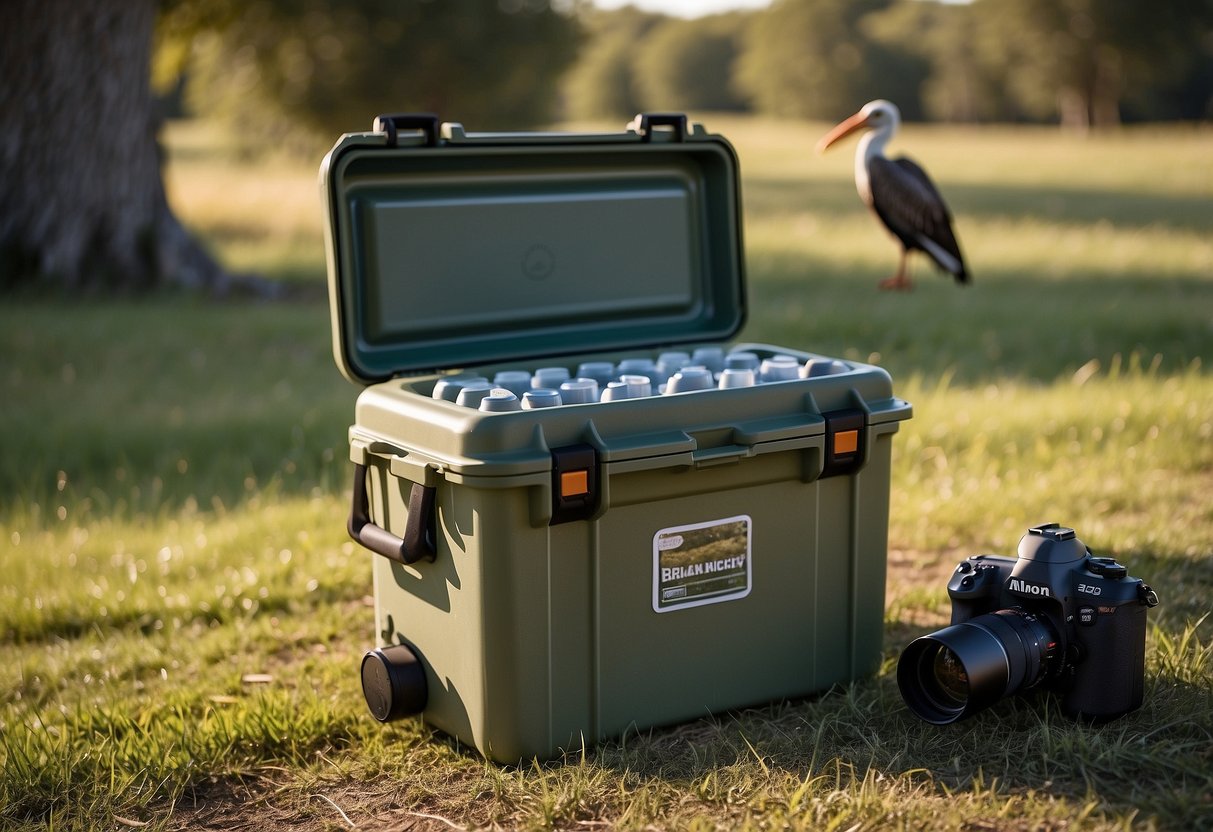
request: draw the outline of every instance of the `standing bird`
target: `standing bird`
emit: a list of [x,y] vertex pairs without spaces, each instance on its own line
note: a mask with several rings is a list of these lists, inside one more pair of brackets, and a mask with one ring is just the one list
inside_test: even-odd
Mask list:
[[879,284],[882,289],[912,289],[907,272],[907,260],[910,249],[924,251],[940,269],[953,275],[958,283],[965,284],[970,280],[952,226],[950,212],[942,197],[923,169],[908,158],[887,159],[883,154],[885,146],[895,133],[900,123],[900,112],[894,104],[885,100],[875,100],[865,105],[859,112],[837,125],[818,142],[817,152],[822,153],[833,144],[853,132],[865,128],[870,130],[860,139],[855,158],[855,180],[859,196],[903,246],[897,273]]

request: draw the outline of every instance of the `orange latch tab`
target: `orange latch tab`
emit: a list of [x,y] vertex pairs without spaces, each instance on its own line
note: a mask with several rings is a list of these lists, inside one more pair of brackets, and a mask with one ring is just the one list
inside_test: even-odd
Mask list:
[[588,470],[582,469],[560,473],[560,497],[566,498],[583,495],[589,492]]
[[551,449],[553,464],[551,475],[552,514],[549,523],[553,525],[574,521],[590,519],[598,509],[599,503],[600,475],[600,466],[596,450],[588,444],[579,444]]
[[858,448],[858,430],[848,430],[839,432],[834,435],[834,441],[833,454],[840,455],[854,453]]

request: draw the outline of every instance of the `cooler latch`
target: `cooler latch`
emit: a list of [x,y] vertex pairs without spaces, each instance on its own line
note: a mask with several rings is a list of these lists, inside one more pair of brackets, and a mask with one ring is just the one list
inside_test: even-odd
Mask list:
[[821,413],[826,425],[824,462],[821,478],[855,473],[863,467],[866,457],[867,414],[863,410],[855,409],[845,409]]
[[552,513],[550,525],[588,519],[597,511],[599,500],[599,478],[597,454],[594,448],[586,443],[552,449],[553,464],[552,471]]

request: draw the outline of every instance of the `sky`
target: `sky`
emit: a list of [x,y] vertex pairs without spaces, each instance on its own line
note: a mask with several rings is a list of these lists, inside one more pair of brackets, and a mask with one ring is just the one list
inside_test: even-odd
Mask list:
[[596,6],[609,9],[617,8],[630,4],[646,10],[684,17],[691,18],[739,8],[758,8],[768,6],[772,0],[592,0]]
[[[593,4],[603,9],[614,9],[630,4],[649,11],[660,12],[670,15],[692,18],[734,9],[746,8],[750,9],[767,7],[773,0],[592,0]],[[964,3],[969,0],[942,0],[946,2]]]

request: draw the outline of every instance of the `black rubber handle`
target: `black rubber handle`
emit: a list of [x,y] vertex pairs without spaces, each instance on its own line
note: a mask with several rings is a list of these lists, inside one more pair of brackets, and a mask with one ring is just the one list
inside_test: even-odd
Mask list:
[[437,555],[432,531],[435,489],[414,482],[410,491],[405,535],[402,539],[374,523],[369,517],[369,503],[366,485],[366,465],[356,464],[355,469],[351,510],[347,528],[351,537],[367,549],[393,561],[404,564],[412,564],[422,560],[433,561]]

